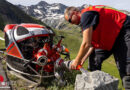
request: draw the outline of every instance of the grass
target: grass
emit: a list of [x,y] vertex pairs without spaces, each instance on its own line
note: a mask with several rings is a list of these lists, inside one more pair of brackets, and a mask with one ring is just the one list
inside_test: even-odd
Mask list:
[[[5,45],[4,41],[0,40],[0,49],[3,48],[5,48]],[[4,33],[0,30],[0,37],[4,38],[2,37],[4,37]]]
[[[79,49],[80,44],[82,40],[82,37],[80,33],[79,34],[79,30],[75,31],[74,30],[66,31],[59,31],[55,30],[57,36],[58,35],[62,35],[66,37],[63,39],[63,43],[62,44],[67,47],[70,51],[71,57],[71,59],[74,59],[76,56]],[[124,90],[122,86],[121,80],[119,74],[118,70],[117,70],[115,62],[113,56],[110,57],[106,60],[103,62],[102,68],[102,72],[103,71],[110,74],[111,75],[117,78],[119,78],[119,84],[118,88],[120,88],[117,90]],[[67,75],[67,79],[68,77],[70,81],[68,82],[71,82],[66,85],[68,86],[62,87],[58,87],[55,85],[50,86],[50,85],[45,89],[48,90],[73,90],[74,88],[74,83],[75,77],[77,72],[75,71],[71,71],[74,72],[69,74],[67,73],[66,77]],[[4,48],[4,42],[2,41],[0,41],[0,48]],[[86,61],[83,67],[86,69],[88,65],[88,62]],[[0,31],[0,37],[3,37],[3,33],[4,32]],[[14,79],[12,75],[11,77],[14,81],[15,77],[14,76]],[[25,89],[21,87],[21,90],[23,90]],[[36,90],[39,90],[37,87]],[[16,86],[20,87],[19,85]],[[70,77],[71,76],[73,77]]]
[[[62,31],[57,30],[59,31],[55,30],[57,36],[62,35],[66,37],[63,39],[63,43],[62,44],[69,49],[70,53],[72,56],[71,58],[74,59],[75,55],[76,55],[78,50],[79,50],[79,48],[81,41],[82,41],[80,32],[75,30],[64,31],[60,30]],[[74,56],[74,57],[73,58],[73,56]]]

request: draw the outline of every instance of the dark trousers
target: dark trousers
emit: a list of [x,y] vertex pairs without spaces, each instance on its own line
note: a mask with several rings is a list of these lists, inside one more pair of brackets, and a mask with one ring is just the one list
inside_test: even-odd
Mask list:
[[112,53],[106,50],[99,49],[95,49],[91,54],[89,57],[89,61],[88,68],[90,71],[101,70],[102,65],[103,61],[109,57]]

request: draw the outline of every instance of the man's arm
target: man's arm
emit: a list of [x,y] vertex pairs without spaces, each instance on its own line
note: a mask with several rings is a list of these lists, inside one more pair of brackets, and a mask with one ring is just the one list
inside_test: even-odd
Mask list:
[[76,69],[76,68],[81,62],[81,61],[85,55],[88,51],[91,46],[91,41],[93,28],[91,25],[91,27],[86,29],[86,30],[83,31],[83,40],[81,45],[77,56],[74,61],[73,61],[71,65],[71,69]]
[[93,47],[90,47],[88,51],[81,61],[81,64],[79,65],[83,65],[84,63],[90,55],[94,49]]

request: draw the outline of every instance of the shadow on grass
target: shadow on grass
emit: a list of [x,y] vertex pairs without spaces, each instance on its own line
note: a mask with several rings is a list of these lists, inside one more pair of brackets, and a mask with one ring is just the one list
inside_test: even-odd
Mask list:
[[64,86],[62,86],[58,85],[58,80],[57,82],[56,78],[47,78],[42,81],[41,85],[37,86],[39,87],[43,87],[47,90],[53,89],[54,90],[54,89],[63,90],[66,88],[73,90],[75,82],[76,75],[80,73],[79,71],[71,71],[73,72],[69,71],[64,74],[64,80],[66,81],[66,85]]
[[117,90],[126,90],[121,88],[120,88]]

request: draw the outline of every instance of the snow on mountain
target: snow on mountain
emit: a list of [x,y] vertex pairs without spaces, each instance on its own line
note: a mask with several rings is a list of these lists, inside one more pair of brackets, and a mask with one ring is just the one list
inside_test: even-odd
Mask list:
[[59,3],[48,4],[47,2],[43,1],[39,2],[39,3],[35,5],[27,6],[18,5],[18,7],[22,9],[24,11],[26,12],[24,13],[28,13],[27,14],[37,18],[38,19],[42,21],[48,25],[55,28],[58,28],[58,25],[62,23],[64,20],[64,10],[65,10],[67,6],[64,5]]

